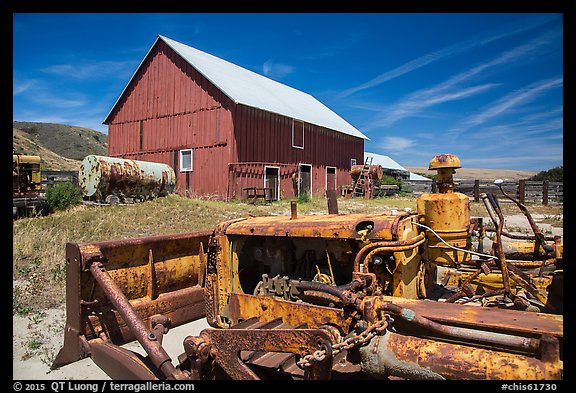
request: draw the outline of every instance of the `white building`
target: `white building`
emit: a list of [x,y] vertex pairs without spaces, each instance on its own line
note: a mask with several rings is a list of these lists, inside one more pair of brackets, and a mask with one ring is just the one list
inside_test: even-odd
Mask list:
[[423,176],[410,172],[388,156],[378,154],[369,152],[364,152],[364,158],[365,162],[368,157],[372,157],[372,165],[379,165],[382,167],[385,174],[395,177],[396,179],[412,181],[418,181],[431,182],[432,180]]

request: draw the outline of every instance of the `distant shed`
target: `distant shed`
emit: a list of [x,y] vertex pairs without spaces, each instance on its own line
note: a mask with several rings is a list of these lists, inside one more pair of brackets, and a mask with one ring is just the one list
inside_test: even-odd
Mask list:
[[177,177],[176,192],[183,195],[209,196],[219,199],[244,198],[249,187],[268,189],[272,200],[306,194],[324,194],[327,189],[337,190],[340,185],[348,183],[351,164],[362,161],[366,136],[312,96],[199,50],[159,35],[103,122],[109,126],[108,156],[165,163],[173,167]]
[[419,182],[431,182],[432,180],[428,178],[414,173],[409,171],[398,163],[388,156],[369,152],[364,152],[364,157],[365,161],[367,157],[372,157],[372,164],[382,166],[384,173],[397,179],[402,180],[412,181]]
[[372,156],[372,165],[380,165],[383,169],[384,174],[393,177],[398,180],[408,180],[410,176],[410,172],[388,156],[378,154],[374,153],[366,152],[364,154],[364,159]]

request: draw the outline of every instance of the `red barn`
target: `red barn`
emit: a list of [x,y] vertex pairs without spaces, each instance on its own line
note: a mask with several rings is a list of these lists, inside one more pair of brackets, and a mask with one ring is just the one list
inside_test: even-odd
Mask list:
[[104,121],[109,127],[108,156],[164,163],[172,166],[177,176],[176,189],[179,194],[194,196],[209,196],[219,199],[244,198],[248,187],[268,188],[273,200],[298,196],[303,193],[324,195],[327,189],[338,189],[340,185],[350,183],[349,171],[352,163],[362,163],[366,136],[310,95],[191,47],[159,35]]

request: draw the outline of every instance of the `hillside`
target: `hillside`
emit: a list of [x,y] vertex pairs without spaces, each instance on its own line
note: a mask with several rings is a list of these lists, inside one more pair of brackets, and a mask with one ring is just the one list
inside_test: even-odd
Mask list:
[[[457,169],[453,177],[457,180],[474,180],[478,179],[485,180],[490,180],[501,179],[511,181],[522,179],[527,179],[537,174],[538,172],[516,170],[498,169],[463,168]],[[415,173],[432,175],[436,174],[436,171],[429,171],[427,167],[414,167],[406,166],[406,169]]]
[[13,128],[13,147],[17,152],[32,155],[39,155],[42,159],[42,168],[45,170],[71,171],[79,169],[80,161],[63,157],[46,148],[30,139],[28,134],[21,130]]
[[77,170],[82,159],[89,154],[107,155],[108,136],[100,132],[86,128],[61,124],[32,122],[23,122],[13,121],[13,146],[18,153],[37,155],[42,156],[44,170]]

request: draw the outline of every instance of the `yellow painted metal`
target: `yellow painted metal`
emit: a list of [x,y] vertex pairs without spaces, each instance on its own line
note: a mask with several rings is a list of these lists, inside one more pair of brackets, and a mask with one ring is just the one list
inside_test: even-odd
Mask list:
[[[497,272],[488,274],[481,273],[476,277],[472,279],[469,283],[474,289],[477,294],[481,294],[487,292],[504,288],[501,273]],[[468,280],[473,273],[469,271],[464,272],[454,269],[444,274],[449,275],[444,279],[447,286],[459,286],[460,283]],[[530,282],[539,290],[545,292],[547,287],[552,281],[551,277],[544,276],[542,277],[532,277]],[[515,293],[523,287],[519,284],[513,285],[515,283],[514,278],[511,278],[512,281],[512,289]]]
[[427,368],[449,379],[507,380],[557,380],[562,379],[563,362],[559,360],[555,361],[543,361],[537,358],[518,354],[494,351],[489,349],[477,348],[465,345],[447,343],[440,341],[389,333],[385,344],[388,350],[392,352],[398,360],[415,363],[422,367]]
[[347,333],[346,327],[351,320],[350,316],[345,317],[342,309],[327,307],[317,306],[306,303],[301,303],[283,300],[273,297],[266,297],[237,293],[232,293],[230,300],[230,318],[236,323],[239,321],[257,317],[260,322],[269,322],[276,319],[281,318],[283,322],[293,326],[299,326],[305,323],[308,328],[314,328],[328,324],[341,327]]
[[[392,280],[392,288],[393,296],[397,296],[411,299],[415,299],[419,297],[419,288],[420,284],[419,280],[424,278],[419,276],[421,258],[420,256],[419,247],[415,247],[406,251],[394,252],[394,256],[396,264]],[[398,240],[407,240],[418,236],[418,228],[410,223],[417,220],[415,215],[401,221],[398,230]]]
[[17,197],[22,196],[26,196],[27,193],[32,192],[36,193],[41,191],[41,157],[29,155],[13,154],[13,196]]
[[439,154],[432,158],[429,163],[429,170],[450,169],[456,169],[461,168],[461,164],[460,159],[456,156],[452,154]]
[[[530,242],[524,241],[503,241],[504,253],[516,253],[533,254],[535,246],[535,241]],[[541,245],[537,250],[539,254],[546,254],[544,249]]]
[[470,213],[469,198],[464,194],[453,192],[453,174],[455,169],[461,167],[459,158],[451,154],[441,154],[432,158],[429,165],[429,170],[438,170],[437,181],[439,193],[423,194],[417,200],[417,209],[421,224],[430,227],[436,234],[427,230],[428,243],[425,249],[424,259],[441,265],[454,266],[471,259],[471,255],[465,251],[455,250],[449,246],[467,250],[471,250],[471,240],[468,234],[470,226]]
[[[197,255],[191,255],[163,261],[155,261],[154,266],[156,278],[155,289],[159,293],[169,292],[186,287],[191,287],[198,284],[199,259]],[[110,270],[109,273],[116,283],[123,289],[123,293],[130,299],[134,299],[146,297],[150,297],[148,290],[150,282],[150,266],[143,264],[138,266],[132,266],[121,269]]]
[[293,219],[289,216],[276,216],[256,217],[232,223],[225,230],[226,235],[269,236],[276,236],[324,238],[357,239],[363,236],[360,232],[366,227],[365,223],[371,223],[372,227],[365,238],[372,239],[393,239],[393,225],[402,217],[385,214],[350,214],[348,215],[312,215]]
[[[448,193],[430,194],[423,194],[417,200],[417,208],[421,223],[431,228],[447,243],[455,247],[468,250],[471,250],[471,241],[468,235],[470,224],[470,213],[469,198],[464,194],[453,192]],[[431,262],[443,265],[452,266],[471,259],[471,255],[463,251],[457,251],[447,246],[435,235],[431,232],[427,230],[426,234],[428,241],[427,247],[425,249],[424,258]]]
[[14,154],[13,157],[13,163],[17,163],[16,162],[24,164],[41,164],[41,157],[37,156],[27,155]]

